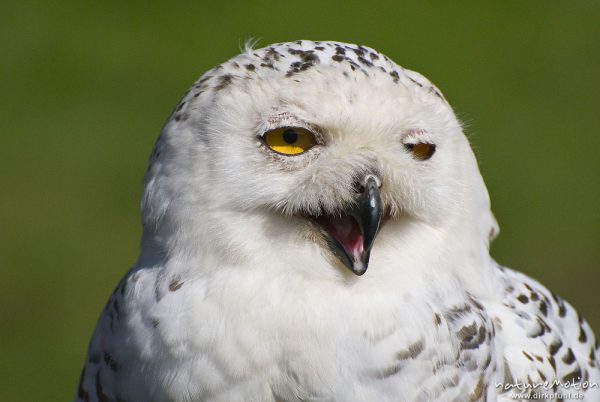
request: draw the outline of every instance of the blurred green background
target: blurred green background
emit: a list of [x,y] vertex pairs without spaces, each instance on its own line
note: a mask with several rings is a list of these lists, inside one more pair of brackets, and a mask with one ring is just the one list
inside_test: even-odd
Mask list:
[[369,45],[385,53],[401,65],[422,72],[440,87],[468,128],[502,231],[491,251],[498,261],[534,276],[575,305],[600,333],[599,285],[600,281],[600,118],[600,2],[588,1],[508,1],[308,2],[175,2],[3,1],[0,5],[0,376],[0,401],[64,401],[72,398],[95,320],[114,285],[136,258],[140,231],[138,204],[147,157],[165,119],[189,85],[205,70],[237,54],[246,38],[260,38],[259,45],[298,39],[332,39]]

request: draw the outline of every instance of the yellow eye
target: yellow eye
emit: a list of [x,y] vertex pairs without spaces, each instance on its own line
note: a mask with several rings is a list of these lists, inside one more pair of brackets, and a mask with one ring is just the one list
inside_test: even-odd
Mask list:
[[313,134],[307,129],[296,127],[282,127],[266,132],[263,138],[268,147],[275,152],[286,155],[297,155],[305,152],[316,144],[317,142]]

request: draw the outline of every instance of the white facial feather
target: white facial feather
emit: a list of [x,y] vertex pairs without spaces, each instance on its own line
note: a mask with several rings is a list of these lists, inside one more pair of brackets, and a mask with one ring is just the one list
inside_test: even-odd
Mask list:
[[[334,214],[353,201],[352,182],[363,172],[371,169],[381,173],[383,183],[382,196],[384,204],[396,216],[410,216],[439,228],[470,231],[474,241],[486,242],[495,222],[490,212],[487,194],[468,144],[452,111],[437,89],[422,76],[399,67],[379,53],[369,48],[345,48],[345,44],[324,42],[322,51],[315,51],[312,41],[298,44],[282,45],[245,53],[206,73],[189,92],[166,125],[156,147],[161,156],[151,159],[143,206],[145,228],[160,231],[169,227],[196,242],[205,230],[194,217],[193,211],[200,211],[204,218],[213,211],[220,213],[227,210],[262,214],[266,210],[288,215],[325,211]],[[259,136],[271,126],[278,124],[315,127],[321,138],[319,145],[300,156],[284,157],[275,154],[260,143]],[[407,134],[416,132],[437,146],[435,156],[429,161],[417,161],[406,150],[403,142]],[[185,243],[179,238],[175,246],[180,247]],[[227,232],[228,225],[218,230]]]

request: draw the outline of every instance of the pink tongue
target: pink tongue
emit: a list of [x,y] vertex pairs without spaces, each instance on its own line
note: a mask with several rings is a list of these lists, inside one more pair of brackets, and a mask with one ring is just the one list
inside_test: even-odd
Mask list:
[[330,234],[342,245],[349,256],[355,260],[358,260],[363,250],[363,237],[359,227],[355,220],[349,216],[345,216],[341,217],[331,217],[323,220],[323,225]]

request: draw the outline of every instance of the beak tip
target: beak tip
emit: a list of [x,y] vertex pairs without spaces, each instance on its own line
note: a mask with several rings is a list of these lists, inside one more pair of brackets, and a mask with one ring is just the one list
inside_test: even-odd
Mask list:
[[354,274],[358,276],[361,276],[367,272],[368,266],[370,258],[370,250],[366,250],[363,254],[360,259],[356,260],[353,261],[352,266],[349,267]]

